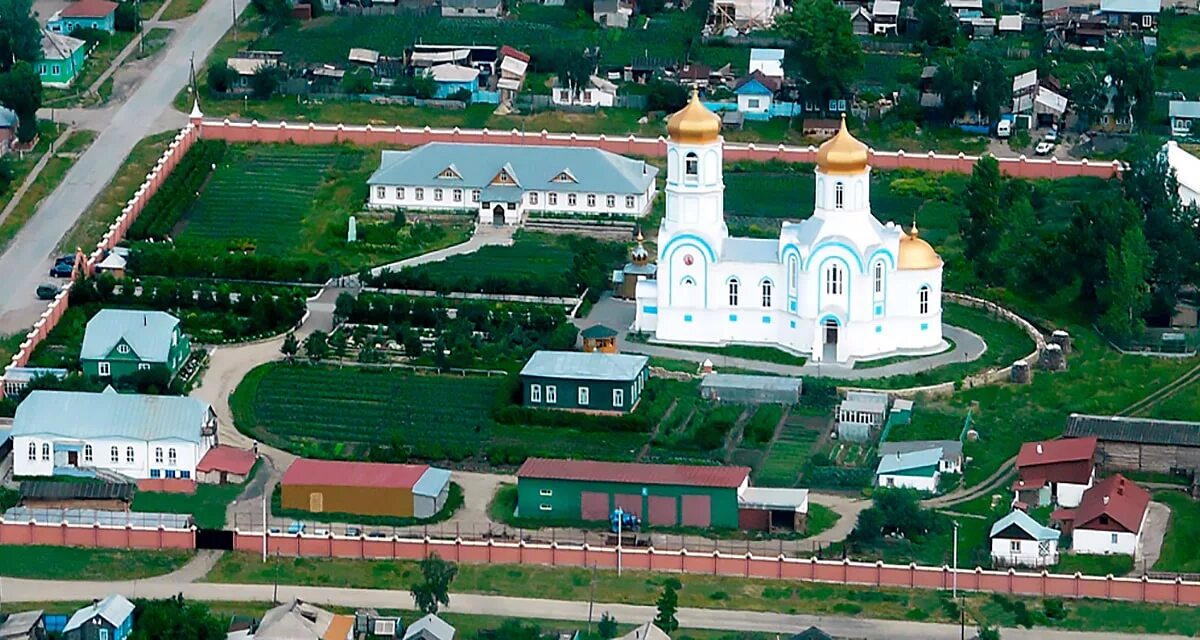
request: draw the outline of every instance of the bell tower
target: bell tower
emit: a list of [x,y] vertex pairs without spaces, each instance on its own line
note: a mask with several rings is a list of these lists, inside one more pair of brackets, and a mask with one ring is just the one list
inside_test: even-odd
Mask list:
[[718,250],[728,233],[723,214],[723,143],[720,134],[720,118],[701,103],[697,94],[694,90],[688,105],[669,118],[667,125],[669,136],[667,143],[668,168],[665,188],[666,210],[663,228],[665,235],[692,233],[702,236]]
[[869,148],[848,131],[844,113],[839,131],[819,147],[816,158],[816,170],[817,182],[814,207],[815,214],[870,213],[869,181],[870,177]]

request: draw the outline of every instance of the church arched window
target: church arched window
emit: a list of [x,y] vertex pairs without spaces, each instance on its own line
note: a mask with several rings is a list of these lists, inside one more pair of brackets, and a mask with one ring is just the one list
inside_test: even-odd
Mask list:
[[762,304],[763,308],[770,308],[772,304],[773,283],[769,280],[763,280],[761,284]]
[[789,259],[788,270],[788,288],[790,294],[795,295],[797,291],[798,283],[798,258],[793,254]]
[[844,183],[838,180],[835,184],[834,194],[835,196],[835,208],[840,209],[844,208],[845,190]]
[[728,282],[729,306],[734,307],[738,306],[739,288],[739,282],[737,278],[731,278]]
[[695,280],[690,276],[685,276],[681,281],[681,286],[695,286]]
[[829,295],[842,295],[844,288],[844,275],[840,266],[835,264],[829,266],[825,275],[825,292]]
[[685,175],[689,177],[697,177],[699,173],[699,162],[697,154],[690,152],[685,156]]
[[884,286],[884,266],[882,260],[875,263],[874,267],[873,290],[876,298],[882,298]]
[[924,315],[929,313],[930,299],[930,289],[928,285],[923,285],[919,290],[919,313]]

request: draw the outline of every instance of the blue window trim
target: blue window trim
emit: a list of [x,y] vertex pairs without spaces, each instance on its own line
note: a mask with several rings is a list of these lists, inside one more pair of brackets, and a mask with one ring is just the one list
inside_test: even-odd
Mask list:
[[882,327],[881,325],[877,325],[875,328],[875,333],[880,334],[878,333],[882,333]]
[[647,314],[657,314],[658,310],[657,311],[657,306],[649,305],[643,305],[643,312]]
[[683,321],[689,323],[693,321],[693,317],[691,314],[687,314],[683,316]]
[[766,315],[762,316],[762,323],[765,324],[770,324],[772,320],[770,316],[769,315]]
[[921,323],[920,327],[921,331],[925,331],[928,330],[928,323]]
[[794,320],[790,320],[789,323],[791,329],[795,329],[796,327],[796,321]]
[[729,314],[729,321],[732,322],[737,322],[738,318],[737,314]]

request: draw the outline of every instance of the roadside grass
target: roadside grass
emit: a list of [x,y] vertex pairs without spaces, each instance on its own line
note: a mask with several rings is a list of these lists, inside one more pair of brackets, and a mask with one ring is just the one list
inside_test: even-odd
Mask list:
[[[0,247],[6,247],[35,213],[42,200],[56,189],[77,158],[61,155],[57,153],[47,161],[41,172],[10,213],[0,225]],[[96,137],[95,131],[79,130],[71,133],[58,152],[65,153],[82,153]]]
[[[722,365],[722,358],[735,358],[801,367],[808,361],[804,356],[793,354],[784,350],[762,345],[733,344],[723,346],[689,345],[680,347],[690,351],[712,354],[714,362],[723,371],[727,371]],[[631,340],[644,343],[649,343],[643,334],[629,333],[626,337]]]
[[120,167],[114,177],[100,193],[58,245],[58,252],[71,252],[77,247],[90,248],[95,246],[112,222],[116,219],[127,202],[136,192],[150,170],[174,137],[175,132],[166,132],[145,138],[137,143]]
[[139,0],[137,4],[140,16],[143,21],[150,20],[161,6],[163,5],[165,0]]
[[1174,394],[1150,407],[1147,413],[1148,417],[1160,419],[1187,420],[1195,420],[1200,419],[1200,382],[1194,380],[1178,390]]
[[162,21],[170,21],[177,20],[188,17],[198,12],[204,5],[207,0],[170,0],[170,2],[159,19]]
[[183,514],[191,514],[197,527],[211,529],[222,529],[226,524],[226,514],[229,504],[234,501],[259,471],[262,464],[261,460],[255,463],[245,483],[235,484],[214,484],[198,483],[194,494],[160,492],[138,491],[131,506],[131,511]]
[[1184,493],[1176,491],[1162,491],[1154,494],[1154,500],[1168,506],[1172,510],[1158,561],[1152,566],[1153,570],[1185,573],[1200,573],[1200,553],[1197,553],[1196,536],[1200,528],[1200,504]]
[[[919,589],[898,589],[688,574],[650,573],[626,570],[619,578],[615,571],[524,566],[459,564],[452,592],[510,596],[588,601],[593,594],[596,602],[648,605],[656,601],[666,580],[680,581],[679,606],[715,609],[778,612],[788,614],[831,615],[957,623],[958,615],[948,592]],[[374,561],[319,558],[269,558],[265,564],[249,553],[225,553],[206,579],[219,583],[294,584],[334,587],[407,590],[420,578],[416,561]],[[1092,600],[1068,601],[1064,618],[1051,621],[1055,628],[1096,631],[1190,634],[1200,632],[1200,619],[1191,608]],[[1014,626],[1012,613],[995,607],[990,596],[968,593],[964,595],[969,618],[987,609],[989,623]],[[1029,608],[1041,608],[1040,599],[1011,599],[1026,603]]]
[[42,156],[49,148],[51,142],[57,139],[61,131],[59,126],[48,120],[39,120],[38,125],[39,139],[34,149],[24,154],[10,153],[6,157],[12,172],[12,178],[8,185],[0,189],[0,208],[5,206]]
[[165,47],[175,31],[171,29],[156,27],[146,31],[143,37],[142,45],[139,51],[132,55],[137,59],[145,59],[153,56]]
[[176,550],[164,550],[158,551],[46,546],[0,545],[0,575],[14,578],[56,580],[127,580],[140,579],[169,573],[178,569],[191,559],[192,552]]
[[1111,575],[1119,577],[1127,575],[1135,570],[1133,556],[1123,555],[1105,555],[1061,553],[1058,562],[1051,571],[1060,574],[1071,574],[1078,573],[1086,575],[1106,576]]

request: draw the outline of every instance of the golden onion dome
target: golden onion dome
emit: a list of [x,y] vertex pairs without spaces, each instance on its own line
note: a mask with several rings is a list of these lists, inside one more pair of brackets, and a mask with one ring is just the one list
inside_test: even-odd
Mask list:
[[636,238],[637,244],[632,250],[630,254],[631,261],[636,265],[640,266],[648,263],[649,259],[649,255],[648,251],[644,246],[644,237],[640,231],[640,229]]
[[670,139],[676,143],[687,144],[709,144],[718,141],[720,134],[721,119],[700,102],[697,91],[693,90],[691,99],[685,107],[670,116],[667,123],[667,128]]
[[928,242],[918,237],[918,231],[914,222],[911,234],[906,234],[901,230],[897,266],[901,270],[914,270],[938,268],[943,264],[940,257]]
[[819,169],[826,174],[857,174],[866,170],[869,159],[869,150],[867,146],[856,138],[848,131],[843,113],[839,130],[835,135],[820,146],[817,153],[816,160]]

